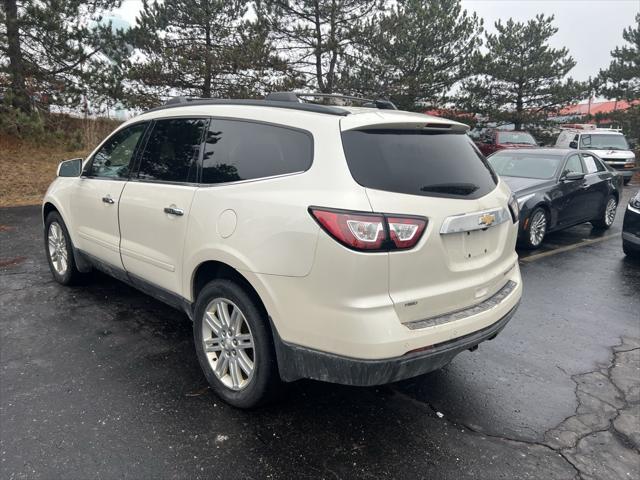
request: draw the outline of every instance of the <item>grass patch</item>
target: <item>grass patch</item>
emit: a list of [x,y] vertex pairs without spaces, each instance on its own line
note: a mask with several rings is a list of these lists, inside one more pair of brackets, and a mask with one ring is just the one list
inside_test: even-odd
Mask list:
[[56,174],[56,170],[60,161],[79,157],[85,158],[101,140],[109,134],[120,122],[106,119],[80,119],[62,115],[49,115],[45,121],[43,133],[35,132],[29,135],[19,135],[9,131],[0,132],[0,196],[0,207],[39,204]]

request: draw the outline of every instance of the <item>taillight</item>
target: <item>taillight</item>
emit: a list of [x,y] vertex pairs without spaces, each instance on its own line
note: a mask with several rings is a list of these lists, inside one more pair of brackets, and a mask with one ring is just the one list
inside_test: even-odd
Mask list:
[[385,217],[388,224],[391,239],[397,249],[405,249],[412,248],[420,238],[426,226],[426,219],[418,217],[392,217]]
[[324,230],[338,242],[351,249],[363,251],[384,251],[408,249],[414,247],[421,237],[426,227],[427,221],[424,217],[396,216],[389,216],[382,214],[357,212],[341,210],[310,207],[309,211],[313,217]]

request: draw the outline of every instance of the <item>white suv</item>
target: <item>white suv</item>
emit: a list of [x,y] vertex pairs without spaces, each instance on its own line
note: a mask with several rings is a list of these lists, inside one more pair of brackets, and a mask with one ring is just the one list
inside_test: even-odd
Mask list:
[[394,110],[388,102],[369,102],[370,108],[340,107],[299,102],[296,94],[280,93],[263,100],[201,100],[177,102],[149,111],[123,124],[87,158],[63,162],[43,201],[46,252],[54,278],[62,284],[74,283],[95,267],[185,311],[193,321],[195,345],[200,363],[215,393],[237,407],[252,407],[272,397],[280,382],[307,378],[354,385],[377,385],[419,375],[447,365],[458,353],[496,336],[515,312],[523,290],[515,249],[518,226],[518,203],[465,134],[468,126],[439,118]]
[[637,170],[635,154],[631,150],[622,132],[616,129],[597,128],[592,124],[572,124],[564,126],[556,141],[556,147],[578,149],[594,153],[600,157],[605,163],[614,169],[623,177],[624,185],[628,184]]

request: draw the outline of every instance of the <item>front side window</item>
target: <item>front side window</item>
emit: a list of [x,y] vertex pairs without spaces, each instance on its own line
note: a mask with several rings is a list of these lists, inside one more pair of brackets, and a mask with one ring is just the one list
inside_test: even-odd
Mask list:
[[129,177],[131,160],[136,149],[138,143],[146,128],[147,123],[141,123],[123,129],[117,132],[110,138],[107,141],[93,157],[88,175],[92,177],[120,179],[125,179]]
[[576,154],[570,156],[566,163],[564,173],[586,173],[582,163],[579,156]]
[[204,132],[208,123],[207,119],[195,119],[175,118],[171,119],[158,120],[154,123],[141,158],[138,178],[146,180],[173,182],[197,182],[197,165]]
[[255,179],[305,171],[311,166],[313,154],[313,141],[309,133],[291,128],[245,121],[221,120],[213,118],[206,138],[203,162],[202,183],[213,184]]
[[365,129],[342,132],[343,147],[349,169],[356,182],[367,188],[414,195],[476,199],[492,191],[497,186],[497,178],[488,163],[466,134],[424,130],[422,131],[390,129]]

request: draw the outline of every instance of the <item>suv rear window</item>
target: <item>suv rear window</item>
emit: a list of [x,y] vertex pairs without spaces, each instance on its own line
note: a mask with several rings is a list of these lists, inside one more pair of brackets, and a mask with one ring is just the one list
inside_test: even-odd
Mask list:
[[474,199],[486,195],[497,186],[497,178],[488,163],[466,134],[448,133],[428,131],[371,129],[346,131],[342,133],[343,146],[350,171],[355,180],[361,185],[368,188],[415,195]]

